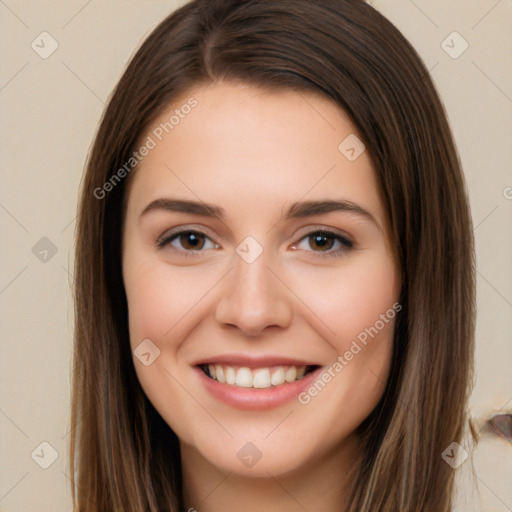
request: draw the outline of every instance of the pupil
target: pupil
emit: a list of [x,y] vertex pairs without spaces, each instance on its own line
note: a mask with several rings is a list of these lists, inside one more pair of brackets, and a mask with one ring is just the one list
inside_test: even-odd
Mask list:
[[202,247],[200,237],[193,233],[189,233],[182,236],[185,240],[185,243],[183,243],[183,246],[187,248],[197,249]]
[[314,243],[317,247],[325,249],[326,248],[330,248],[330,243],[331,245],[332,241],[328,236],[319,234],[320,235],[314,235],[313,237]]

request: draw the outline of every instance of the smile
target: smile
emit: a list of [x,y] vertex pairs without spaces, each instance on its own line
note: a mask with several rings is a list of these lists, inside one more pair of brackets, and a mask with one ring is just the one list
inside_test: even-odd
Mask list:
[[283,385],[286,383],[292,383],[303,378],[308,374],[319,368],[315,365],[278,365],[267,367],[254,368],[233,366],[225,364],[209,364],[207,365],[200,365],[201,368],[208,377],[220,383],[243,388],[264,389]]
[[195,362],[194,367],[198,380],[198,385],[204,389],[210,397],[231,407],[244,410],[267,410],[275,408],[295,400],[300,393],[314,382],[323,370],[322,366],[303,360],[297,360],[279,356],[261,356],[234,354],[224,354]]

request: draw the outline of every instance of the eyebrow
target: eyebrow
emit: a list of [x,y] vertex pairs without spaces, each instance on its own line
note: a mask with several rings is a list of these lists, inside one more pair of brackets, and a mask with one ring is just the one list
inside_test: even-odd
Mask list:
[[[380,225],[371,213],[359,205],[351,201],[343,199],[335,200],[301,201],[293,203],[287,210],[284,215],[284,220],[325,214],[333,212],[346,212],[354,214],[364,218],[372,222],[381,230]],[[223,220],[225,219],[225,210],[219,206],[196,201],[188,200],[165,198],[161,198],[153,201],[146,206],[140,215],[142,217],[151,211],[160,210],[193,214]]]

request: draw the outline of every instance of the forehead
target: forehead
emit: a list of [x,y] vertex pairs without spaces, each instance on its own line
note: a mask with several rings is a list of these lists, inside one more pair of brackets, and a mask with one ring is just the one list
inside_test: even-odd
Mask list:
[[145,133],[142,142],[151,139],[153,147],[138,165],[130,187],[130,201],[140,209],[148,201],[166,193],[223,204],[229,217],[229,207],[256,212],[273,207],[281,211],[283,204],[303,198],[310,200],[337,196],[362,203],[378,217],[382,217],[375,174],[367,150],[358,155],[362,148],[357,132],[346,114],[333,102],[319,95],[288,90],[270,91],[244,84],[219,83],[190,90],[166,109]]

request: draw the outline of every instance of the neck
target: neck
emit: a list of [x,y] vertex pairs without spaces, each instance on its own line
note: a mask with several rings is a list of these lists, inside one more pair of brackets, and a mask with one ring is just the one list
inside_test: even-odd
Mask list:
[[210,512],[223,512],[227,510],[243,510],[247,512],[257,512],[264,510],[271,512],[297,512],[307,510],[318,512],[342,512],[346,510],[350,487],[359,465],[360,453],[360,445],[356,436],[352,435],[331,451],[309,461],[304,467],[279,475],[272,475],[268,472],[268,477],[254,478],[219,469],[207,460],[192,446],[181,443],[183,483],[183,493],[187,511]]

